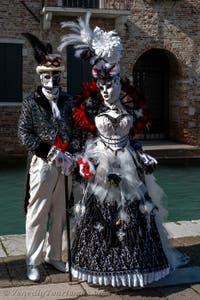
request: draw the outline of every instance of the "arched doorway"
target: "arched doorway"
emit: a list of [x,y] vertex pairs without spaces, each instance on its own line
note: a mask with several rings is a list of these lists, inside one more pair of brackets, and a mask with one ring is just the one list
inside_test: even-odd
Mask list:
[[150,114],[152,115],[150,131],[144,135],[144,139],[164,139],[168,138],[169,132],[169,112],[168,114],[169,106],[169,61],[167,55],[164,50],[158,49],[151,49],[143,54],[138,60],[135,65],[133,69],[133,84],[144,94],[147,104],[147,108]]

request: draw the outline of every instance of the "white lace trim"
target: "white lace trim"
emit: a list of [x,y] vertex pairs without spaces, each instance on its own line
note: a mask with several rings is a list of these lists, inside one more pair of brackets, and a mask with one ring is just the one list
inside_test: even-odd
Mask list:
[[101,285],[106,285],[104,286],[110,285],[114,287],[124,286],[133,287],[143,287],[143,286],[159,280],[169,274],[170,270],[170,268],[166,268],[160,271],[155,272],[145,273],[144,274],[134,271],[136,272],[129,272],[121,274],[120,273],[120,272],[113,273],[109,273],[109,275],[106,273],[93,274],[85,271],[78,270],[73,267],[72,267],[71,271],[72,271],[73,278],[74,277],[81,280],[86,281],[89,283]]

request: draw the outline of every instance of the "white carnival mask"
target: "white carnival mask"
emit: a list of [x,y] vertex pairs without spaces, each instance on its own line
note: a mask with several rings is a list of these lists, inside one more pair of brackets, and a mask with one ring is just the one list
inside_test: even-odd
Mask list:
[[40,78],[42,86],[42,91],[44,95],[50,102],[53,115],[56,119],[60,119],[61,118],[59,109],[56,102],[59,96],[59,90],[60,76],[60,72],[54,71],[50,72],[47,72],[40,74]]
[[43,89],[44,88],[50,92],[55,89],[58,89],[60,85],[60,79],[61,77],[60,72],[57,72],[53,71],[51,72],[47,72],[40,74],[40,78]]
[[116,105],[120,100],[121,86],[119,78],[114,80],[110,80],[103,82],[100,81],[98,84],[99,90],[100,88],[100,93],[104,101],[104,103],[105,105],[111,107],[109,106]]

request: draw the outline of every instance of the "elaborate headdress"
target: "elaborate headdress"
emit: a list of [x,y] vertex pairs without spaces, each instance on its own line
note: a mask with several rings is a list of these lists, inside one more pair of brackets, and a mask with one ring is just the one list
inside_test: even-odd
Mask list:
[[[101,81],[120,79],[120,65],[119,65],[122,48],[120,38],[115,31],[106,32],[96,26],[93,31],[89,26],[90,15],[89,11],[86,15],[85,20],[79,17],[77,22],[61,22],[61,27],[68,27],[72,32],[63,36],[58,50],[61,51],[68,45],[73,45],[75,49],[75,56],[89,61],[92,66],[92,74],[95,80],[83,84],[83,93],[77,97],[78,102],[73,112],[73,118],[78,126],[89,129],[94,134],[94,122],[90,120],[85,112],[86,110],[86,103],[88,98],[93,98],[97,97],[97,89],[96,80]],[[134,115],[135,121],[134,127],[136,132],[142,131],[143,127],[147,127],[148,121],[148,117],[145,108],[144,99],[136,89],[131,85],[129,80],[121,81],[122,85],[121,97],[121,101],[128,109],[130,106],[131,113]],[[98,109],[99,105],[99,101],[96,106]]]
[[62,58],[60,54],[52,54],[52,45],[49,43],[45,44],[38,39],[37,37],[30,33],[22,33],[22,34],[30,43],[34,51],[34,55],[35,59],[38,64],[36,68],[36,72],[39,74],[46,72],[53,71],[64,71],[65,67],[61,65]]
[[99,28],[100,27],[95,27],[93,31],[89,28],[89,22],[91,14],[88,12],[85,17],[85,21],[81,20],[83,19],[79,17],[77,22],[62,22],[61,25],[63,27],[69,27],[73,33],[62,36],[61,44],[58,49],[60,52],[65,47],[69,45],[73,45],[75,49],[75,56],[84,59],[88,60],[93,65],[92,74],[94,78],[102,78],[103,76],[112,77],[119,75],[120,71],[119,61],[122,48],[120,38],[115,31],[106,32]]

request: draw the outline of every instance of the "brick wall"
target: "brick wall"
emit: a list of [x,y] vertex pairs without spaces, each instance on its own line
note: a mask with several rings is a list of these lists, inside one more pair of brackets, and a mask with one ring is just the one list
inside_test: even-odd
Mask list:
[[[182,0],[154,1],[135,0],[129,1],[131,5],[131,14],[126,21],[124,18],[116,20],[96,18],[91,20],[91,28],[97,25],[106,30],[110,30],[116,28],[121,37],[124,48],[121,61],[121,69],[122,75],[132,78],[133,67],[141,55],[152,48],[158,48],[164,50],[169,60],[170,68],[169,100],[170,138],[177,141],[196,145],[200,143],[200,103],[199,99],[200,93],[200,62],[199,58],[200,48],[199,20],[200,6],[199,0]],[[20,32],[31,32],[40,38],[53,44],[55,51],[59,43],[60,37],[64,32],[60,27],[60,22],[66,20],[75,20],[75,17],[53,17],[50,30],[44,31],[42,25],[42,17],[41,13],[42,5],[42,1],[38,0],[27,0],[23,2],[32,10],[33,16],[21,2],[17,0],[10,1],[2,0],[0,4],[1,19],[0,20],[0,38],[16,38],[24,40],[23,65],[23,96],[28,95],[38,85],[39,80],[34,70],[36,66],[29,43],[23,39]],[[17,142],[16,133],[16,126],[20,108],[19,106],[4,106],[0,107],[0,125],[1,129],[0,156],[11,155],[23,156],[24,152]],[[57,5],[57,0],[46,1],[47,6]],[[66,77],[63,81],[63,85],[65,85]]]
[[21,106],[8,106],[4,105],[6,106],[0,106],[0,161],[5,159],[3,158],[7,157],[14,158],[19,158],[23,156],[25,156],[25,150],[20,144],[17,137],[17,130],[18,120],[20,112]]
[[[16,0],[10,1],[6,1],[4,0],[0,2],[0,14],[1,12],[0,25],[1,30],[0,35],[0,39],[7,39],[8,41],[13,39],[24,40],[21,34],[23,32],[31,32],[39,36],[41,35],[41,25],[37,22],[36,18],[40,19],[41,1],[39,0],[34,1],[28,0],[24,1],[31,10],[36,17],[35,19],[22,4],[21,1]],[[7,157],[24,157],[25,153],[24,149],[19,143],[17,137],[17,126],[21,105],[5,105],[1,104],[0,107],[0,158],[1,160]],[[35,67],[35,63],[33,57],[29,54],[33,51],[26,42],[24,47],[28,51],[24,53],[23,62],[23,93],[25,97],[34,87],[37,83],[37,78],[33,69]]]
[[199,111],[200,69],[199,57],[200,49],[200,37],[199,33],[200,27],[199,19],[200,7],[200,3],[198,0],[178,1],[146,1],[134,0],[132,6],[132,14],[127,21],[127,25],[121,33],[124,45],[124,53],[122,59],[123,64],[122,72],[129,75],[131,78],[134,65],[140,56],[146,51],[153,48],[158,48],[167,51],[170,67],[169,106],[170,138],[183,143],[196,144],[200,144],[200,125],[199,121],[200,109]]

